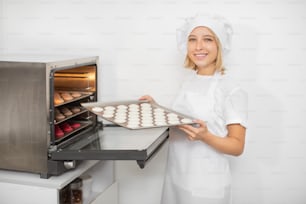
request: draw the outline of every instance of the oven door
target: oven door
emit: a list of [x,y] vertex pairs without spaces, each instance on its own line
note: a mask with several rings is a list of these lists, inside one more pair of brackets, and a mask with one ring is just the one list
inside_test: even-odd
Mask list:
[[81,139],[77,140],[72,143],[63,145],[56,150],[50,151],[50,156],[52,160],[76,161],[79,160],[136,160],[140,168],[144,168],[146,162],[150,160],[164,143],[167,139],[169,134],[168,128],[159,128],[136,130],[131,130],[120,127],[104,127],[103,130],[99,129],[96,129],[82,135]]

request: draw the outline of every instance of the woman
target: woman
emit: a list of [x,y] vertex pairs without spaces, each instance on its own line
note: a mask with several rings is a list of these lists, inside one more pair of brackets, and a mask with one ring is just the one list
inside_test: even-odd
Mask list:
[[[219,16],[199,15],[187,20],[186,24],[177,30],[177,37],[179,48],[186,53],[185,67],[190,69],[189,73],[182,85],[181,89],[176,98],[172,108],[177,111],[196,118],[197,127],[189,125],[181,125],[176,127],[170,128],[170,133],[168,159],[167,167],[161,204],[226,204],[231,203],[230,168],[226,155],[232,155],[237,156],[243,153],[245,139],[247,111],[247,95],[240,87],[235,85],[227,76],[224,72],[223,61],[223,57],[229,50],[229,44],[232,32],[231,26],[225,19]],[[154,101],[152,97],[147,95],[139,98]]]

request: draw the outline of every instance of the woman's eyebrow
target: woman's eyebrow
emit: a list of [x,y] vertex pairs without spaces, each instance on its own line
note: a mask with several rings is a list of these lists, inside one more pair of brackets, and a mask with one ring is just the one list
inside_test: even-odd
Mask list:
[[[214,36],[207,34],[209,35],[203,35],[200,37],[214,37]],[[195,35],[190,35],[187,37],[198,37]]]
[[204,35],[201,37],[212,37],[213,38],[215,36],[211,35]]

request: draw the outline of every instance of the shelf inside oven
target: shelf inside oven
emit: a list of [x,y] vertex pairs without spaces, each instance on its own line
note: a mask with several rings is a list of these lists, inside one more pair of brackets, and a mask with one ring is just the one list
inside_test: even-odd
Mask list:
[[157,128],[137,130],[131,130],[120,127],[104,127],[104,130],[93,130],[83,135],[80,139],[69,144],[65,144],[49,153],[52,160],[136,160],[140,168],[144,168],[146,162],[155,154],[168,138],[168,128]]
[[72,131],[68,133],[64,133],[64,136],[55,139],[55,142],[58,143],[63,142],[61,141],[65,140],[72,135],[73,135],[78,132],[92,125],[93,123],[90,121],[85,121],[87,122],[81,121],[77,121],[73,120],[72,123],[79,123],[80,125],[81,126],[77,128],[72,130]]
[[63,93],[80,93],[81,95],[80,97],[76,97],[71,99],[72,100],[64,100],[63,98],[59,98],[64,102],[57,103],[54,103],[54,106],[55,108],[58,107],[69,104],[75,102],[79,101],[86,98],[94,95],[94,92],[82,92],[70,91],[66,91],[56,90],[55,92],[60,94]]
[[86,109],[81,109],[81,111],[77,113],[75,113],[70,116],[66,116],[64,119],[60,120],[55,120],[54,126],[55,125],[57,125],[66,121],[82,114],[88,112]]

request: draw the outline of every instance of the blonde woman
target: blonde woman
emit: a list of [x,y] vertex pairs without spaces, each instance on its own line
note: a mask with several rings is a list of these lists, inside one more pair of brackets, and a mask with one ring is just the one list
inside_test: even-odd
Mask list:
[[[170,128],[170,133],[168,159],[161,204],[227,204],[231,203],[231,185],[230,168],[227,155],[239,156],[243,153],[245,141],[247,114],[247,94],[228,77],[223,66],[223,58],[229,50],[230,41],[232,33],[232,28],[228,22],[222,17],[215,15],[198,15],[194,17],[187,19],[185,24],[177,30],[177,39],[179,48],[186,54],[185,67],[190,70],[186,77],[172,107],[176,111],[189,115],[197,119],[198,126],[184,125]],[[152,97],[147,95],[140,98],[153,101]]]

